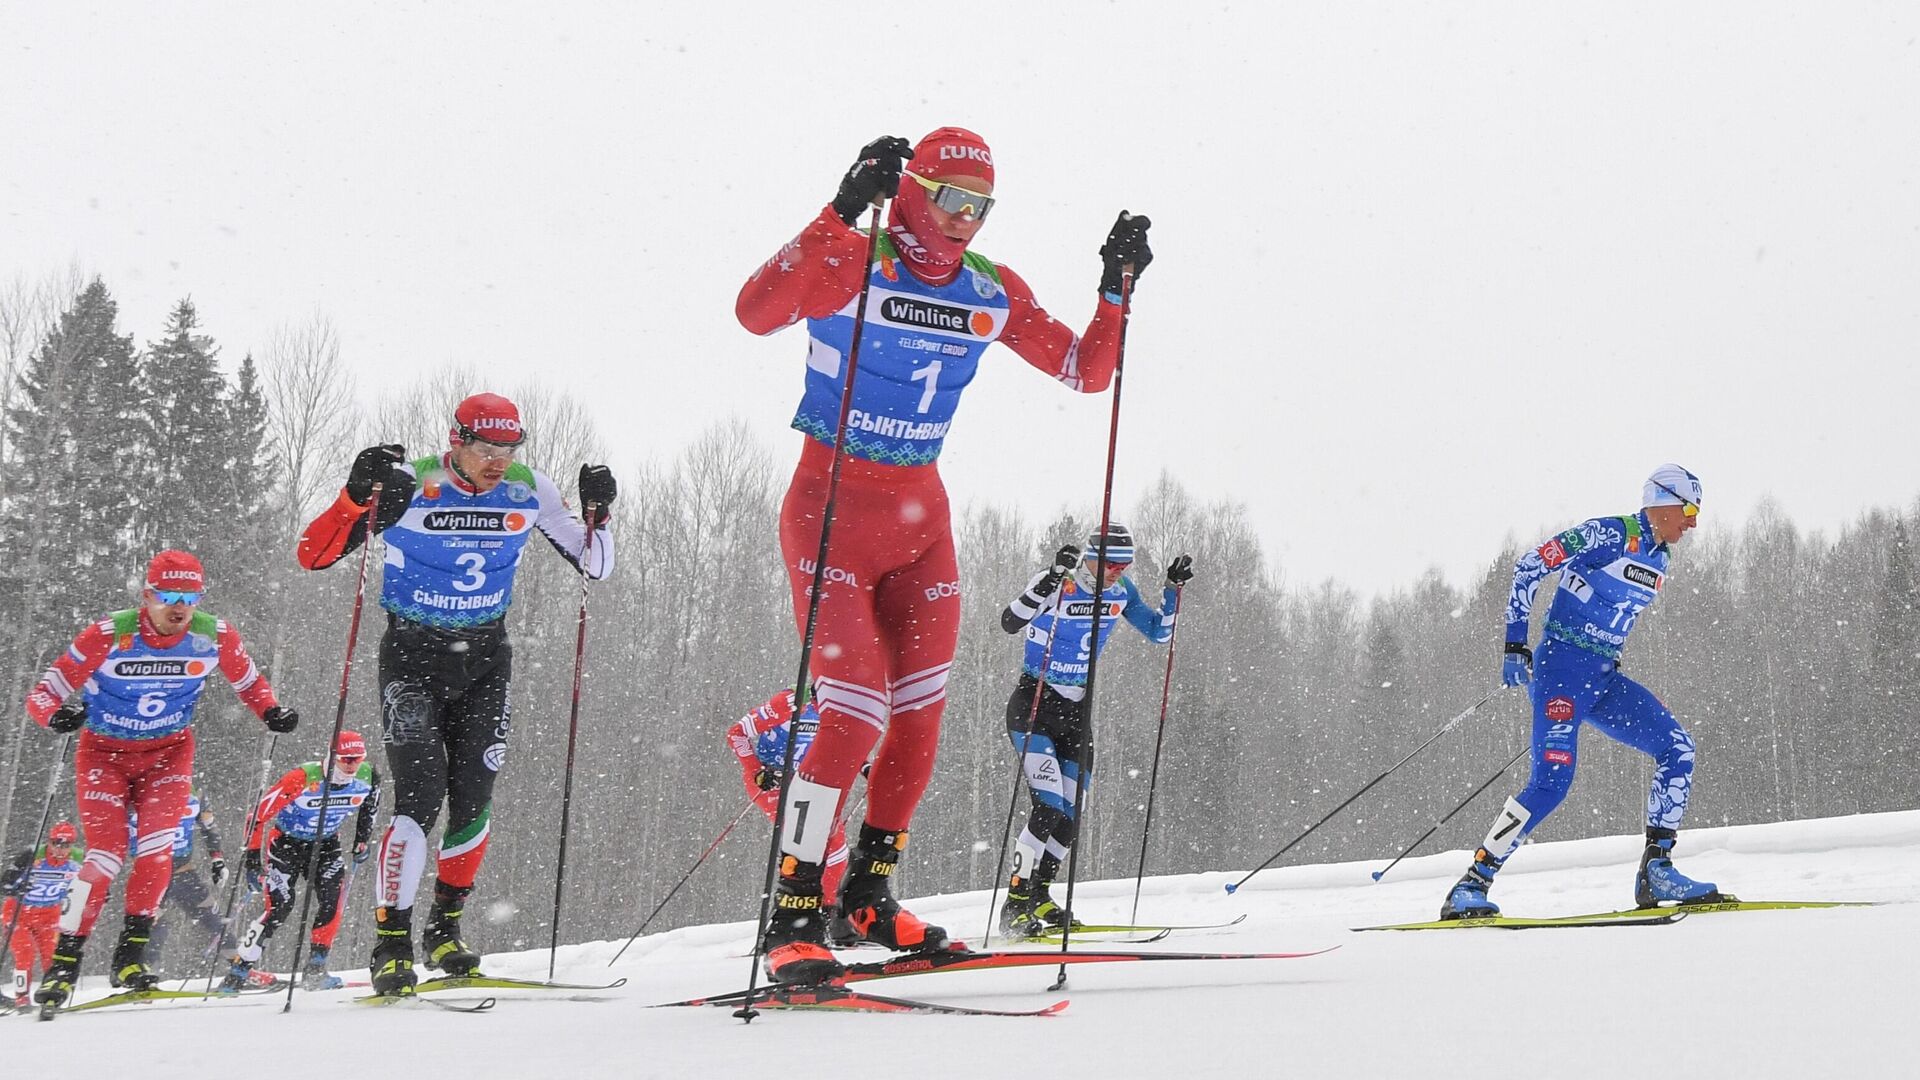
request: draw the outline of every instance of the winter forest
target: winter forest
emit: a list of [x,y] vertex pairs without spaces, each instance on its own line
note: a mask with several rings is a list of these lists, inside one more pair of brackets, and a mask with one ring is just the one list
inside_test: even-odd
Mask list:
[[[525,460],[569,488],[581,463],[605,457],[580,404],[530,384],[484,387],[454,367],[407,387],[353,385],[335,326],[319,315],[256,342],[218,342],[202,324],[219,299],[181,299],[164,326],[122,326],[109,284],[74,271],[0,292],[5,431],[0,432],[0,650],[14,719],[0,739],[1,831],[10,852],[30,843],[52,780],[57,817],[72,816],[71,770],[55,762],[59,740],[26,720],[19,704],[34,679],[87,621],[133,604],[150,553],[169,545],[197,552],[209,571],[206,609],[236,624],[281,697],[305,719],[271,748],[274,773],[321,755],[335,706],[358,559],[308,574],[291,557],[302,524],[337,491],[355,450],[400,441],[415,455],[443,448],[453,402],[480,389],[513,396],[532,432]],[[1480,579],[1455,583],[1422,568],[1418,534],[1406,537],[1404,586],[1367,599],[1333,581],[1296,581],[1265,555],[1237,502],[1203,503],[1164,473],[1138,503],[1115,507],[1142,544],[1132,577],[1152,597],[1167,559],[1190,551],[1198,574],[1184,595],[1148,860],[1150,874],[1250,867],[1497,686],[1502,614],[1517,548],[1571,522],[1533,520],[1518,488],[1509,551],[1488,551]],[[793,678],[798,646],[775,534],[775,513],[800,436],[716,419],[708,433],[672,461],[614,461],[619,569],[591,591],[587,664],[562,941],[625,936],[747,802],[724,728]],[[1668,702],[1700,746],[1689,825],[1734,824],[1912,808],[1920,765],[1920,622],[1911,536],[1920,526],[1920,503],[1868,508],[1836,535],[1802,532],[1784,510],[1765,504],[1744,522],[1713,517],[1678,549],[1667,593],[1634,636],[1623,666]],[[940,758],[898,889],[902,897],[985,887],[992,879],[1015,776],[1002,714],[1019,668],[1020,639],[1000,631],[997,614],[1062,542],[1081,542],[1099,513],[1093,472],[1087,492],[1041,521],[995,506],[991,491],[953,491],[967,618],[951,679]],[[468,934],[482,952],[545,944],[555,870],[579,579],[560,557],[531,545],[512,611],[515,732],[497,792],[491,847]],[[1286,856],[1285,864],[1389,857],[1526,746],[1528,715],[1521,693],[1504,690],[1432,749]],[[1167,653],[1123,629],[1100,662],[1095,764],[1080,880],[1131,875],[1136,867]],[[263,781],[264,730],[223,685],[210,687],[197,720],[199,789],[235,851],[246,806]],[[1649,763],[1589,731],[1580,780],[1543,840],[1639,831]],[[652,928],[754,917],[768,828],[752,814]],[[347,724],[377,737],[373,647],[385,621],[369,601]],[[1526,771],[1522,761],[1424,849],[1472,846]],[[342,947],[363,958],[370,935],[364,885],[350,897]],[[1626,513],[1642,472],[1637,461],[1620,478],[1621,501],[1591,513]],[[200,948],[178,933],[161,966]]]

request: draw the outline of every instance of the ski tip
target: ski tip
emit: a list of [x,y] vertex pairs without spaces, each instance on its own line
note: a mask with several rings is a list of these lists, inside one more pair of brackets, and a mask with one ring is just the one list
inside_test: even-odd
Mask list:
[[1038,1015],[1045,1016],[1050,1016],[1057,1015],[1065,1010],[1070,1005],[1070,999],[1062,999],[1040,1010]]

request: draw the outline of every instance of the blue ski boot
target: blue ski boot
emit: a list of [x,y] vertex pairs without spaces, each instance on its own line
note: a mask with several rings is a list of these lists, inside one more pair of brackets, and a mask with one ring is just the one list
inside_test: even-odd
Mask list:
[[1646,831],[1647,845],[1643,852],[1635,886],[1635,900],[1640,907],[1652,907],[1662,904],[1677,904],[1681,905],[1717,903],[1727,899],[1713,883],[1692,880],[1676,870],[1670,857],[1677,835],[1675,830],[1649,826]]
[[1499,908],[1487,896],[1494,876],[1505,860],[1493,858],[1483,847],[1476,851],[1474,862],[1453,888],[1443,905],[1439,917],[1441,921],[1498,916]]
[[344,980],[326,970],[331,947],[314,944],[311,948],[302,976],[302,989],[308,991],[323,991],[339,989],[344,985]]
[[213,992],[228,995],[237,994],[248,987],[253,964],[237,955],[232,960],[229,971]]

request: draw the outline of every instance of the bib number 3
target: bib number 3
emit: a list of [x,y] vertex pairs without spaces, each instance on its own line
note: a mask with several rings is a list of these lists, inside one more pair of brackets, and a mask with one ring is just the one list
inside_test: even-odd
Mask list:
[[484,556],[478,553],[471,552],[461,554],[456,560],[456,565],[464,571],[464,575],[452,582],[452,587],[462,592],[474,592],[484,587],[486,583],[486,576],[483,571],[486,561]]

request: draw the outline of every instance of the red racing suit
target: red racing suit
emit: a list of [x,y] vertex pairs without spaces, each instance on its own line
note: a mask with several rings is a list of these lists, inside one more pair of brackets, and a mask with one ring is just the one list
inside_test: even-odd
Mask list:
[[[867,235],[846,225],[829,206],[747,280],[736,301],[736,316],[745,329],[764,336],[805,320],[809,323],[808,391],[794,425],[809,434],[781,510],[780,538],[798,626],[804,634],[835,436],[832,406],[848,366],[840,361],[863,280],[872,290],[855,376],[856,415],[850,419],[812,663],[821,720],[818,735],[797,776],[816,799],[822,786],[837,793],[836,815],[859,770],[879,743],[869,779],[868,825],[904,832],[930,780],[961,610],[947,495],[934,462],[958,398],[988,340],[1005,344],[1029,364],[1084,394],[1105,389],[1118,361],[1120,306],[1102,300],[1084,338],[1048,316],[1013,270],[970,253],[946,283],[921,280],[884,236],[873,264],[866,263]],[[824,833],[788,852],[815,864],[824,857]],[[873,407],[872,397],[886,397],[891,410]]]
[[[257,717],[278,704],[267,680],[258,672],[234,626],[200,612],[183,632],[162,636],[143,610],[118,613],[86,627],[31,690],[26,701],[29,716],[43,728],[65,698],[76,691],[85,693],[91,711],[75,752],[76,798],[88,849],[59,925],[62,933],[90,935],[112,885],[128,857],[130,807],[140,831],[126,890],[125,906],[129,915],[155,915],[171,879],[173,842],[187,807],[193,783],[192,696],[188,696],[178,728],[150,738],[119,738],[106,734],[97,673],[110,659],[159,655],[179,648],[191,635],[209,639],[215,662],[196,668],[185,662],[197,680],[216,667]],[[167,693],[156,690],[154,700],[166,709]]]

